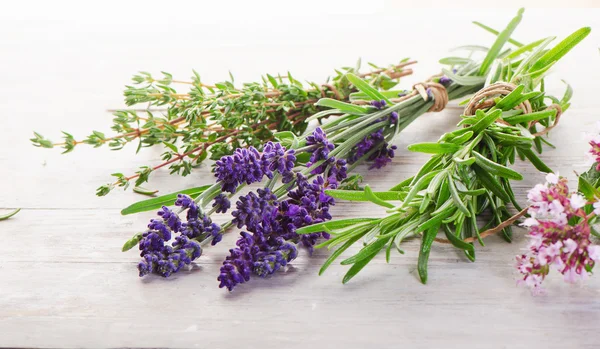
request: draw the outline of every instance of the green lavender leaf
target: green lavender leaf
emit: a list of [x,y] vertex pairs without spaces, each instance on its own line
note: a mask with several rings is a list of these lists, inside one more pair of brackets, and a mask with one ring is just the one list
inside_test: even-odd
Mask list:
[[445,65],[460,65],[472,63],[473,61],[472,59],[461,57],[446,57],[439,60],[439,63]]
[[[487,74],[491,66],[493,61],[497,58],[503,47],[506,42],[511,40],[510,38],[513,32],[521,21],[524,10],[521,8],[518,12],[517,16],[513,18],[506,28],[498,35],[497,39],[488,52],[480,67],[479,71],[479,75],[483,75]],[[479,23],[475,22],[478,25],[486,29],[486,27]],[[517,46],[522,46],[522,44],[516,43],[513,39],[513,43],[518,44]]]
[[442,72],[448,77],[455,82],[463,86],[474,86],[481,85],[485,83],[486,77],[484,76],[470,76],[454,74],[453,72],[447,69],[442,69]]
[[145,200],[137,202],[123,209],[121,212],[122,215],[126,215],[148,211],[158,209],[164,206],[168,206],[172,205],[176,199],[178,194],[184,194],[188,195],[193,198],[197,197],[212,185],[204,185],[206,186],[197,187],[184,190],[150,199]]
[[328,98],[321,98],[315,105],[317,106],[333,108],[337,109],[344,113],[356,115],[364,115],[369,112],[368,108],[362,107],[357,105],[351,104]]
[[[496,30],[482,23],[477,21],[473,21],[472,23],[491,33],[495,35],[499,35],[499,32]],[[508,42],[518,47],[522,47],[524,45],[523,44],[513,39],[510,39],[509,37]],[[523,10],[522,8],[521,11]]]
[[366,185],[364,189],[364,193],[368,200],[378,205],[389,208],[393,208],[396,207],[392,204],[378,197],[371,189],[369,185]]
[[4,215],[0,215],[0,221],[5,220],[6,220],[20,212],[21,209],[19,208],[9,213]]
[[[368,195],[365,191],[345,190],[325,190],[326,194],[334,198],[343,200],[354,201],[371,201]],[[387,201],[402,200],[403,196],[400,192],[396,191],[372,192],[371,190],[372,195],[374,195],[377,199]]]
[[545,41],[548,38],[544,38],[520,47],[516,50],[511,53],[504,58],[505,60],[509,61],[520,56],[522,54],[528,51],[530,51]]
[[564,95],[560,101],[560,104],[563,105],[568,103],[572,97],[573,93],[573,89],[571,85],[569,84],[564,80],[562,80],[567,86],[566,90]]
[[302,227],[296,230],[296,234],[308,234],[316,232],[326,231],[330,231],[364,223],[373,222],[379,220],[375,218],[351,218],[349,219],[344,219],[325,222]]
[[351,83],[358,89],[362,92],[368,95],[371,99],[376,100],[385,100],[388,105],[392,105],[391,100],[374,88],[368,83],[361,78],[349,72],[346,76]]
[[415,143],[417,144],[412,144],[407,147],[409,151],[426,153],[433,154],[440,154],[453,153],[457,151],[461,148],[459,145],[451,143]]

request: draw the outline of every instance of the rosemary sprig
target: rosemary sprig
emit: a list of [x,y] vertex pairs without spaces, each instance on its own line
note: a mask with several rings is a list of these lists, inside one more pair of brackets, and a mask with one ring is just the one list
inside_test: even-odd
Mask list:
[[[558,120],[559,112],[567,109],[572,92],[570,87],[561,101],[545,93],[543,80],[549,68],[588,35],[590,28],[582,28],[552,48],[547,49],[553,37],[519,47],[514,51],[501,51],[521,17],[521,12],[498,37],[484,59],[478,63],[472,59],[446,59],[442,61],[452,64],[457,71],[477,70],[479,77],[489,71],[486,81],[490,86],[478,94],[482,99],[474,97],[465,111],[477,110],[472,114],[466,112],[457,130],[444,134],[437,143],[423,143],[410,146],[409,150],[434,154],[416,175],[400,183],[386,192],[374,193],[367,187],[362,191],[328,190],[328,194],[336,198],[354,201],[369,201],[387,208],[388,216],[378,219],[373,218],[336,220],[300,229],[296,233],[303,234],[323,230],[330,232],[333,237],[319,246],[336,250],[322,267],[321,273],[344,251],[363,238],[365,246],[356,254],[340,263],[351,266],[342,281],[346,283],[365,267],[384,248],[388,262],[393,247],[401,252],[400,245],[406,238],[422,236],[418,262],[418,273],[423,284],[427,281],[427,265],[431,247],[441,229],[448,241],[463,251],[469,260],[475,261],[474,239],[483,245],[482,237],[487,229],[512,219],[508,209],[511,204],[521,211],[512,191],[510,180],[520,180],[523,176],[509,167],[517,157],[530,162],[541,172],[551,171],[535,154],[533,150],[541,152],[542,143],[547,142],[537,128],[538,124],[549,130]],[[477,223],[483,211],[490,211],[492,216],[481,229]],[[504,238],[510,242],[512,233],[510,226],[500,226]],[[450,71],[445,71],[453,80],[469,82]],[[511,86],[511,93],[498,93],[497,87]],[[393,205],[388,201],[401,201]]]
[[[107,146],[114,150],[119,150],[129,143],[137,141],[137,148],[162,145],[166,151],[162,154],[162,163],[152,166],[142,166],[133,176],[115,172],[116,181],[102,186],[97,191],[97,196],[107,195],[115,187],[128,187],[133,179],[136,187],[146,182],[153,171],[168,166],[171,172],[186,176],[210,154],[212,159],[217,159],[240,147],[252,146],[259,147],[277,131],[289,131],[300,135],[307,127],[306,118],[323,109],[315,103],[321,96],[346,102],[353,90],[351,85],[344,77],[346,73],[354,73],[366,79],[372,87],[387,90],[395,86],[401,77],[411,74],[412,70],[406,67],[416,62],[405,59],[398,64],[387,67],[380,67],[370,63],[374,70],[360,74],[360,60],[356,67],[342,67],[332,79],[321,85],[309,82],[307,87],[289,73],[285,76],[264,76],[261,82],[246,83],[239,87],[235,87],[233,75],[229,81],[212,84],[204,84],[196,71],[190,81],[174,80],[171,74],[163,72],[160,79],[146,72],[133,76],[133,86],[127,86],[124,93],[127,106],[146,104],[146,109],[115,110],[112,129],[117,135],[108,137],[102,132],[94,131],[84,140],[76,140],[72,134],[64,132],[63,143],[53,143],[36,132],[31,140],[35,146],[47,148],[62,147],[67,154],[81,144],[87,144],[96,147]],[[176,90],[175,85],[189,86],[189,91],[182,93]],[[167,109],[155,109],[160,106]]]

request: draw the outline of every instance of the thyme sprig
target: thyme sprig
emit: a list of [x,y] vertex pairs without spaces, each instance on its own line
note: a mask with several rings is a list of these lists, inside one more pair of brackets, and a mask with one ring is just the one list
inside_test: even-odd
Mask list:
[[[456,248],[463,250],[468,260],[475,261],[474,238],[483,246],[481,232],[511,219],[510,206],[521,209],[514,196],[509,180],[522,180],[522,175],[510,168],[517,157],[532,164],[541,172],[552,172],[533,151],[541,152],[542,143],[546,143],[538,129],[539,124],[549,129],[557,121],[558,109],[566,111],[572,93],[570,86],[561,100],[544,92],[544,78],[548,70],[552,66],[589,34],[590,28],[582,28],[548,50],[553,37],[520,46],[513,50],[502,50],[521,18],[522,10],[504,31],[499,33],[496,41],[482,60],[449,58],[442,60],[458,71],[477,71],[476,77],[462,78],[448,70],[444,70],[454,81],[479,81],[487,71],[486,83],[492,86],[503,81],[515,87],[506,95],[489,96],[477,103],[475,115],[464,115],[457,130],[444,134],[437,143],[412,144],[408,150],[434,154],[415,176],[403,181],[386,192],[373,193],[367,185],[363,191],[329,190],[328,194],[336,198],[354,201],[370,201],[387,209],[388,215],[382,218],[357,218],[332,221],[299,229],[296,233],[303,234],[324,230],[332,234],[332,238],[319,246],[335,250],[321,269],[321,273],[349,247],[362,240],[364,245],[358,253],[342,261],[341,264],[351,266],[342,281],[346,283],[365,267],[384,248],[388,262],[393,248],[402,253],[401,243],[411,237],[422,237],[417,268],[421,282],[426,283],[428,277],[427,265],[432,245],[440,229]],[[477,225],[484,211],[490,211],[491,217],[482,228]],[[504,239],[510,242],[512,233],[509,225],[501,229]],[[525,102],[530,110],[522,107]],[[395,205],[389,201],[401,201]]]
[[[237,88],[230,73],[230,80],[213,84],[204,84],[196,71],[190,81],[175,80],[171,74],[162,71],[162,77],[158,78],[147,72],[141,72],[133,77],[133,84],[124,90],[125,102],[128,106],[147,105],[145,109],[115,110],[112,129],[117,134],[108,138],[103,132],[93,131],[86,139],[78,140],[71,134],[65,131],[62,143],[54,143],[36,132],[31,140],[35,146],[47,148],[62,147],[65,153],[73,151],[76,146],[83,144],[99,147],[106,145],[113,150],[119,150],[129,143],[136,141],[138,151],[143,147],[162,145],[166,151],[161,155],[162,163],[152,166],[143,166],[133,174],[113,173],[117,181],[99,187],[96,194],[103,197],[116,187],[127,188],[133,179],[137,187],[148,180],[153,171],[168,166],[171,172],[186,176],[210,154],[212,159],[217,159],[240,147],[254,146],[258,148],[277,131],[289,131],[300,135],[307,127],[306,119],[324,108],[314,104],[319,98],[326,97],[334,100],[347,101],[354,90],[351,84],[344,78],[346,73],[353,73],[365,79],[374,88],[387,90],[395,86],[401,77],[411,74],[412,70],[407,67],[416,62],[405,59],[398,64],[382,67],[369,63],[372,68],[370,72],[360,73],[360,60],[356,67],[344,67],[336,71],[334,76],[321,85],[311,82],[303,84],[289,73],[285,76],[273,76],[268,74],[259,82],[246,83]],[[183,93],[176,90],[175,85],[189,86],[189,90]]]

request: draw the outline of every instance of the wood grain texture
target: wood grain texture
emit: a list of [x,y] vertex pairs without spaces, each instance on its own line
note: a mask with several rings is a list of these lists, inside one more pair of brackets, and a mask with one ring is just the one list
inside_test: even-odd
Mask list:
[[[382,255],[347,285],[340,284],[347,267],[335,264],[321,277],[316,274],[328,251],[317,251],[311,258],[304,252],[289,268],[268,279],[253,280],[230,293],[217,288],[216,278],[221,262],[236,239],[236,230],[225,236],[223,243],[207,250],[194,266],[169,279],[152,276],[141,279],[136,276],[137,252],[120,253],[122,243],[145,225],[151,213],[121,217],[118,210],[142,197],[119,190],[102,199],[94,195],[95,188],[109,181],[111,172],[133,172],[138,166],[159,163],[159,149],[145,149],[135,157],[133,147],[117,152],[83,147],[68,155],[34,148],[27,142],[33,129],[57,139],[62,128],[80,137],[92,129],[108,130],[110,117],[105,109],[122,107],[120,88],[136,70],[167,71],[186,78],[195,67],[208,82],[224,78],[231,68],[239,82],[255,79],[262,73],[292,71],[296,78],[320,81],[336,66],[352,64],[357,57],[378,63],[393,62],[409,54],[420,61],[415,74],[401,83],[407,87],[439,70],[436,60],[453,47],[463,44],[490,44],[492,37],[469,24],[475,19],[500,29],[515,10],[419,10],[375,2],[367,12],[321,4],[321,10],[259,7],[236,2],[226,24],[220,16],[225,5],[186,3],[177,9],[126,4],[99,9],[97,13],[80,12],[63,2],[51,8],[31,9],[25,17],[0,13],[0,45],[8,52],[0,56],[0,107],[3,121],[0,128],[0,212],[19,206],[24,210],[0,225],[0,347],[76,347],[327,348],[403,347],[408,348],[597,348],[600,316],[600,278],[594,277],[585,285],[569,286],[556,277],[548,279],[546,296],[532,297],[527,290],[515,287],[514,258],[528,243],[519,228],[511,245],[494,236],[486,239],[486,247],[477,247],[477,263],[470,263],[453,247],[437,244],[432,247],[428,286],[419,283],[416,271],[418,241],[407,241],[404,255],[395,254],[388,265]],[[516,35],[523,42],[553,34],[562,37],[584,24],[595,28],[590,37],[555,68],[547,87],[560,93],[564,77],[575,87],[573,105],[550,136],[557,148],[544,151],[543,160],[573,180],[573,170],[585,171],[585,132],[594,132],[600,105],[595,87],[600,78],[598,49],[600,12],[589,10],[528,10]],[[413,174],[427,157],[404,150],[409,143],[433,141],[457,123],[461,109],[452,103],[446,111],[421,117],[395,140],[400,150],[391,165],[375,173],[359,168],[373,188],[385,189]],[[208,164],[186,178],[170,177],[166,171],[156,172],[149,186],[165,193],[212,182]],[[333,210],[335,218],[385,214],[372,204],[340,202]],[[526,190],[544,178],[531,166],[520,163],[515,168],[525,174],[525,180],[513,183],[519,202],[525,202]],[[403,28],[421,28],[425,22],[440,28],[453,20],[432,43],[426,35],[400,37]],[[219,39],[206,35],[205,28],[220,28]],[[285,16],[285,23],[272,23],[268,16]],[[164,25],[143,26],[149,17]]]

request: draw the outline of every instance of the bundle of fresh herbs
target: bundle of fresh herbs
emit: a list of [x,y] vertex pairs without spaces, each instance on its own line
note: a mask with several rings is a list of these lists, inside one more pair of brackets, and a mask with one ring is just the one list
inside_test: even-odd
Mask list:
[[[407,67],[417,62],[404,59],[398,64],[382,67],[369,63],[373,71],[359,74],[360,60],[356,67],[345,67],[335,71],[334,77],[320,85],[309,81],[308,88],[290,74],[273,76],[268,74],[259,82],[246,83],[236,88],[232,74],[229,80],[212,85],[203,83],[199,74],[195,71],[191,81],[174,80],[171,74],[164,72],[159,79],[146,72],[133,76],[133,86],[127,86],[124,93],[127,106],[146,105],[144,109],[127,109],[115,111],[112,130],[118,133],[108,138],[103,132],[95,131],[83,140],[76,140],[70,133],[64,132],[63,143],[54,143],[36,132],[31,140],[35,146],[47,148],[62,147],[67,154],[81,144],[87,144],[97,148],[107,144],[112,150],[119,150],[129,143],[137,141],[137,149],[159,145],[163,145],[162,163],[152,166],[143,166],[134,174],[127,176],[121,173],[115,173],[116,181],[99,187],[96,194],[103,197],[116,187],[129,187],[131,180],[138,187],[147,181],[152,172],[166,166],[174,173],[186,176],[209,155],[213,161],[241,147],[253,146],[260,149],[263,143],[271,139],[274,132],[287,131],[300,134],[306,130],[308,117],[323,109],[314,103],[324,97],[341,101],[348,101],[350,93],[356,91],[345,77],[346,73],[356,74],[372,87],[381,90],[388,90],[397,85],[401,77],[412,74],[412,69]],[[189,91],[181,93],[174,89],[176,85],[189,86]],[[148,193],[143,188],[137,188],[135,192]]]
[[[468,71],[485,72],[489,69],[485,88],[475,95],[467,107],[457,130],[444,134],[437,143],[423,143],[410,145],[408,150],[433,154],[429,161],[414,176],[403,181],[388,191],[375,193],[367,186],[363,191],[327,190],[326,194],[334,198],[355,201],[370,201],[387,209],[388,215],[382,218],[356,218],[326,222],[298,229],[297,234],[308,234],[318,231],[327,231],[333,237],[316,247],[326,247],[334,251],[321,270],[321,273],[344,251],[356,243],[365,244],[359,252],[340,263],[351,266],[343,280],[347,282],[365,267],[381,250],[385,250],[387,259],[391,258],[391,250],[396,249],[402,253],[401,242],[412,237],[422,237],[418,261],[418,273],[423,284],[427,281],[427,265],[432,244],[436,241],[447,242],[462,250],[469,260],[475,261],[474,240],[482,244],[484,235],[500,231],[509,242],[512,234],[510,224],[524,214],[525,210],[514,216],[508,212],[510,205],[521,211],[512,190],[510,180],[522,180],[522,175],[509,167],[517,158],[531,162],[538,170],[548,173],[552,172],[533,151],[541,152],[542,143],[548,143],[542,136],[558,122],[560,114],[568,108],[572,92],[570,88],[561,100],[544,92],[544,76],[552,66],[589,34],[590,28],[581,28],[553,47],[548,48],[554,37],[539,40],[527,45],[518,45],[516,50],[507,50],[497,56],[492,56],[489,52],[500,52],[520,19],[520,13],[498,37],[496,42],[481,63],[468,59],[443,59],[460,72]],[[491,217],[482,228],[477,225],[484,211],[490,211]],[[437,239],[437,233],[442,230],[447,239]],[[446,71],[454,81],[462,81]],[[397,205],[390,201],[401,201]]]

